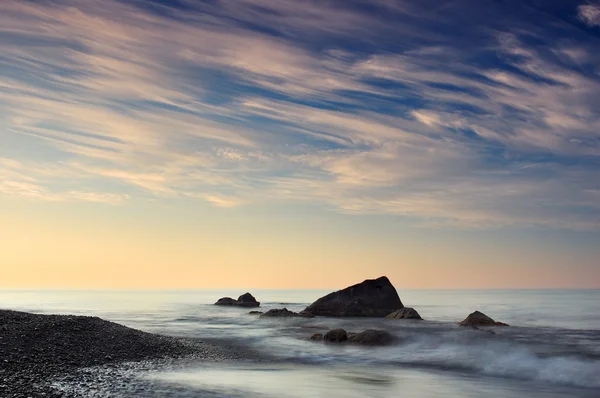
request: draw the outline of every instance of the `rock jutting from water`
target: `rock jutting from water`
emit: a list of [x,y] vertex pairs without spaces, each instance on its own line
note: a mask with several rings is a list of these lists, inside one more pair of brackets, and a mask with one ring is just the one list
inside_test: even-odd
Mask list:
[[348,335],[346,331],[343,329],[339,328],[337,329],[333,329],[328,331],[323,337],[324,340],[332,342],[343,342],[347,340],[348,340]]
[[392,334],[384,330],[367,329],[367,330],[357,333],[347,332],[343,329],[339,328],[330,330],[324,335],[319,333],[311,335],[310,339],[312,340],[329,342],[334,343],[350,343],[376,346],[392,344],[396,339]]
[[386,318],[391,319],[409,319],[422,320],[422,318],[418,312],[413,308],[407,307],[405,307],[401,309],[393,312],[387,315],[386,314]]
[[230,297],[222,297],[224,298],[220,298],[215,304],[215,305],[228,306],[237,306],[237,300]]
[[318,316],[347,317],[384,317],[396,310],[404,308],[396,290],[387,277],[383,276],[376,279],[366,280],[362,282],[338,291],[329,294],[319,299],[309,306],[304,311],[307,313]]
[[366,345],[384,345],[391,344],[395,340],[395,336],[384,330],[369,329],[359,333],[350,333],[348,336],[348,342]]
[[260,303],[249,293],[246,293],[239,296],[237,300],[230,297],[224,297],[219,299],[214,305],[227,306],[250,307],[259,307]]
[[464,327],[495,326],[509,326],[508,324],[496,321],[488,316],[479,311],[474,311],[476,312],[471,313],[468,317],[459,323],[459,325]]

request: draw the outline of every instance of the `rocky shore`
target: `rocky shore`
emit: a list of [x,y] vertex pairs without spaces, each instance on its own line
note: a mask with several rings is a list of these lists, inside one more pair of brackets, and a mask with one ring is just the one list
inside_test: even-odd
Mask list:
[[14,311],[0,310],[0,397],[7,398],[34,397],[65,397],[66,395],[51,388],[50,384],[52,380],[74,374],[77,370],[93,366],[117,364],[150,360],[189,358],[225,360],[230,359],[240,359],[236,352],[214,344],[197,340],[177,338],[147,333],[95,317],[60,315],[41,315]]

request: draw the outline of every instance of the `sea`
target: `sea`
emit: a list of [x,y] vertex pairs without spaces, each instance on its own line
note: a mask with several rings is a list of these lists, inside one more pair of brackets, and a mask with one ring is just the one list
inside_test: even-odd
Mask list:
[[[165,397],[377,397],[430,398],[449,397],[472,398],[559,398],[600,398],[600,290],[398,290],[405,306],[415,307],[424,321],[360,318],[268,319],[248,314],[249,309],[215,306],[214,301],[225,296],[236,297],[246,291],[231,289],[224,290],[132,291],[44,291],[8,290],[0,291],[0,307],[37,313],[91,315],[150,332],[218,341],[247,349],[265,357],[265,361],[189,361],[179,366],[139,370],[129,382],[157,386]],[[365,347],[347,344],[329,344],[310,340],[310,335],[337,327],[356,332],[368,329],[385,329],[399,338],[394,345],[382,347]],[[297,312],[330,291],[312,290],[251,290],[252,294],[261,302],[260,311],[283,307]],[[476,309],[511,326],[494,328],[496,334],[459,327],[457,323]],[[145,397],[145,393],[111,391],[86,393],[84,385],[80,396]]]

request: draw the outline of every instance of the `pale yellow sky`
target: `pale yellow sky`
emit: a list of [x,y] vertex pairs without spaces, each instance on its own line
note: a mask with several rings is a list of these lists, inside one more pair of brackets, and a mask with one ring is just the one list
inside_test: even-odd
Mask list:
[[0,231],[0,288],[115,288],[119,289],[190,288],[337,288],[368,278],[387,274],[398,288],[550,288],[599,287],[599,275],[593,253],[548,247],[542,251],[539,246],[500,241],[494,244],[468,243],[469,233],[463,238],[452,238],[457,232],[437,231],[409,232],[387,221],[365,223],[359,218],[310,214],[299,217],[265,217],[263,213],[243,217],[226,210],[216,211],[200,207],[180,208],[148,203],[135,207],[122,206],[19,203],[5,201],[0,212],[3,221]]

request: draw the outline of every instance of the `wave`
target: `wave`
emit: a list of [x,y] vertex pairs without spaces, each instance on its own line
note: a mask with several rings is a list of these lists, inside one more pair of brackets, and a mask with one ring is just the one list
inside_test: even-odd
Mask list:
[[[270,357],[276,357],[293,363],[332,364],[363,364],[377,366],[395,366],[430,369],[439,371],[464,372],[482,376],[527,380],[546,384],[596,389],[600,387],[600,330],[572,330],[544,327],[512,327],[504,329],[496,329],[496,334],[460,328],[449,322],[391,323],[376,319],[342,319],[324,318],[316,320],[293,319],[285,320],[261,320],[247,315],[245,310],[234,309],[214,311],[190,314],[179,314],[174,323],[179,333],[191,336],[229,340],[254,348]],[[352,330],[371,328],[384,328],[398,336],[398,343],[390,347],[380,348],[315,343],[307,339],[312,334],[333,327],[341,327]],[[270,302],[265,306],[288,306],[299,303]]]
[[555,347],[551,345],[532,342],[515,341],[511,336],[492,335],[484,332],[459,329],[440,331],[419,328],[418,333],[395,332],[399,338],[398,344],[387,347],[365,347],[311,342],[288,336],[277,336],[275,343],[272,337],[260,343],[262,349],[274,355],[296,363],[331,364],[339,363],[363,364],[375,366],[396,366],[433,369],[444,371],[466,372],[486,376],[543,382],[545,384],[589,388],[600,388],[600,359],[584,347],[575,350],[571,347]]
[[497,344],[491,343],[451,344],[442,344],[435,348],[412,345],[398,347],[398,353],[404,353],[404,358],[390,362],[405,365],[427,365],[443,369],[462,371],[470,371],[488,376],[540,381],[560,385],[593,388],[600,388],[600,361],[573,356],[551,356],[543,357],[524,346],[503,343]]

